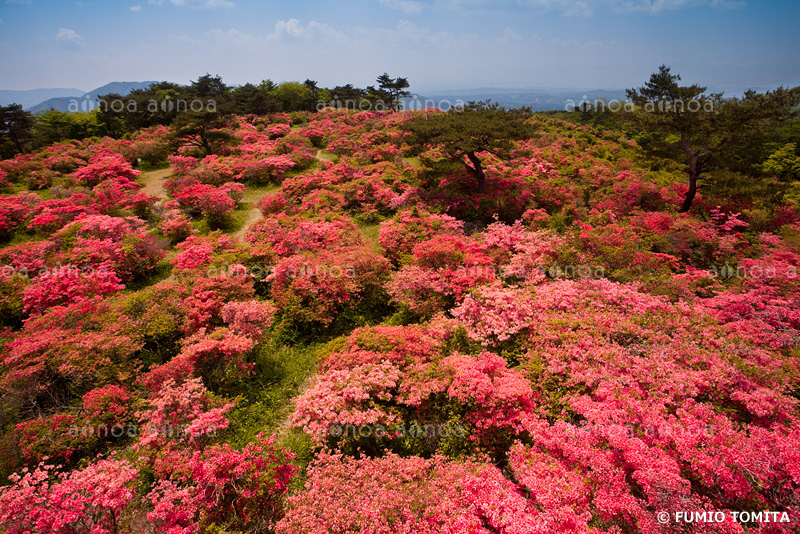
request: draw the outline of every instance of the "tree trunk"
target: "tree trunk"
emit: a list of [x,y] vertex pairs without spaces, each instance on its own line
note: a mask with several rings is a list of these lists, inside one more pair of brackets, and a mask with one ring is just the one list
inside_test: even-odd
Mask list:
[[690,209],[697,192],[697,182],[700,177],[701,167],[700,154],[692,150],[686,142],[683,139],[681,143],[683,149],[689,156],[689,164],[688,168],[689,180],[689,188],[685,195],[684,199],[678,213],[687,213]]
[[202,146],[202,148],[206,156],[211,155],[212,155],[212,149],[210,144],[205,134],[205,132],[201,132],[200,135],[201,142]]
[[679,213],[685,213],[689,211],[691,207],[697,191],[697,177],[690,176],[689,181],[689,188],[685,195],[683,202],[679,210]]
[[23,148],[19,137],[16,133],[12,131],[11,134],[14,143],[17,149],[20,154],[24,153],[24,149]]
[[466,153],[467,156],[473,165],[470,169],[476,178],[478,186],[478,194],[485,194],[485,176],[480,159],[476,155],[474,151],[471,151]]

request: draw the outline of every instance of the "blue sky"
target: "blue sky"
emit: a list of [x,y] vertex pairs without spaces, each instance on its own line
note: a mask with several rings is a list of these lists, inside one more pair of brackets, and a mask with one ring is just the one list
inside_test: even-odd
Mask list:
[[316,79],[322,87],[351,83],[361,87],[374,83],[374,78],[383,72],[408,78],[415,92],[482,87],[545,88],[549,87],[622,88],[640,85],[664,62],[686,82],[726,88],[800,86],[800,2],[789,0],[369,0],[344,1],[296,0],[289,2],[246,0],[0,0],[0,89],[27,89],[43,87],[76,87],[87,91],[111,81],[169,80],[183,84],[207,72],[221,75],[226,83]]

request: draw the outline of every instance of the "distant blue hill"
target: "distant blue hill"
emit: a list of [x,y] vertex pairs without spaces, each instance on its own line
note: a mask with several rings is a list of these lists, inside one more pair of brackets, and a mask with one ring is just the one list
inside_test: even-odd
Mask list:
[[113,93],[119,94],[124,96],[136,89],[145,89],[151,85],[160,82],[154,81],[147,81],[143,82],[112,82],[101,87],[95,89],[86,93],[81,93],[77,95],[69,94],[51,98],[34,105],[27,107],[26,110],[32,112],[45,111],[51,109],[64,112],[71,111],[89,111],[97,107],[96,97]]
[[0,105],[4,106],[12,104],[19,104],[24,108],[28,108],[49,99],[59,97],[75,97],[85,95],[85,90],[73,88],[41,88],[43,89],[21,90],[0,90]]
[[598,100],[623,102],[627,97],[624,89],[607,90],[603,89],[592,90],[570,89],[516,89],[483,88],[477,89],[438,91],[425,95],[403,100],[408,109],[435,107],[440,107],[446,110],[448,105],[455,106],[462,102],[491,100],[506,108],[530,107],[534,111],[564,110],[578,105],[585,100],[593,103]]

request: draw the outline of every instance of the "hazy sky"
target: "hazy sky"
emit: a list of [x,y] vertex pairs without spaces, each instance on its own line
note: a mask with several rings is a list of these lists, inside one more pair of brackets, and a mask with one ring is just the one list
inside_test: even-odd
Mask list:
[[167,80],[185,84],[205,73],[220,74],[228,84],[256,83],[267,77],[275,81],[315,79],[324,87],[350,83],[361,87],[374,83],[374,77],[384,72],[409,78],[413,92],[480,87],[546,87],[623,88],[639,85],[664,62],[688,82],[720,87],[800,85],[800,2],[789,0],[373,0],[342,1],[320,0],[268,1],[246,0],[78,0],[0,0],[0,89],[27,89],[43,87],[76,87],[87,91],[111,81]]

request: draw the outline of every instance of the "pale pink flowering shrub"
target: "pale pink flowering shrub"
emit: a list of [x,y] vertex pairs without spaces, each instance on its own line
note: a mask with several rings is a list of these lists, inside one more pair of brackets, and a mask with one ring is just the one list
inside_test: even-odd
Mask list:
[[178,210],[168,210],[164,215],[159,225],[162,234],[168,238],[174,243],[178,243],[191,235],[193,231],[191,221],[183,213]]
[[493,532],[507,534],[542,534],[549,532],[547,523],[537,518],[513,483],[504,478],[496,467],[479,461],[450,462],[439,456],[429,459],[415,457],[403,458],[393,454],[378,458],[353,459],[336,454],[322,453],[309,469],[309,480],[304,491],[289,498],[286,516],[276,525],[279,534],[324,534],[347,531],[368,531],[377,534],[404,533],[424,533],[477,534]]
[[531,327],[536,318],[537,309],[534,304],[535,296],[531,291],[507,288],[492,285],[481,287],[472,294],[466,296],[460,305],[452,311],[452,315],[465,326],[470,337],[490,346],[507,340],[524,330]]
[[138,471],[129,461],[110,459],[95,462],[83,469],[56,475],[53,465],[41,464],[33,471],[25,473],[24,476],[12,475],[13,485],[0,489],[0,527],[10,534],[70,534],[74,533],[97,534],[121,534],[122,516],[132,503],[135,495],[133,484],[138,476]]
[[223,403],[217,399],[206,389],[201,378],[187,378],[179,384],[170,378],[158,385],[147,399],[147,409],[134,414],[140,423],[139,445],[149,447],[171,447],[175,444],[189,445],[206,442],[219,430],[227,428],[229,422],[224,416],[234,405],[234,403]]
[[229,325],[232,332],[257,340],[263,336],[265,330],[269,329],[272,324],[277,309],[272,303],[263,301],[251,300],[240,302],[229,302],[224,305],[221,316],[224,322]]
[[[379,327],[375,329],[361,329],[352,334],[343,350],[329,356],[313,386],[297,400],[297,408],[292,418],[293,425],[305,428],[317,442],[340,437],[330,431],[343,425],[383,425],[387,432],[386,439],[394,439],[395,425],[406,425],[414,421],[420,424],[442,424],[450,419],[463,427],[460,437],[476,443],[484,450],[496,453],[523,429],[521,425],[525,416],[533,413],[533,394],[529,383],[518,371],[508,368],[505,359],[485,351],[474,356],[453,352],[441,357],[443,339],[437,340],[440,334],[406,327]],[[367,446],[372,438],[385,439],[379,435],[369,435],[361,444]],[[358,441],[358,435],[343,438],[354,438]]]
[[489,225],[486,231],[477,236],[482,250],[491,258],[501,277],[511,283],[520,282],[526,285],[541,283],[545,278],[547,272],[552,271],[560,252],[566,248],[566,239],[552,232],[544,231],[531,231],[525,228],[519,220],[512,225],[508,225],[498,222]]

